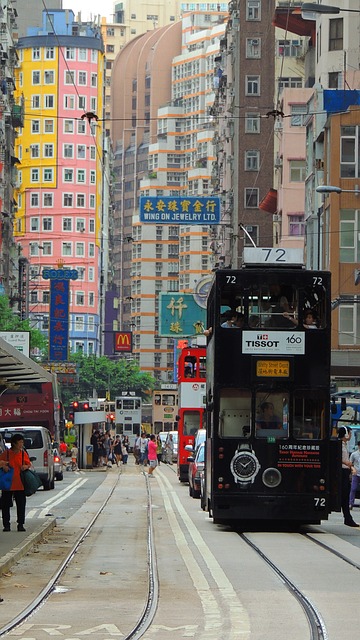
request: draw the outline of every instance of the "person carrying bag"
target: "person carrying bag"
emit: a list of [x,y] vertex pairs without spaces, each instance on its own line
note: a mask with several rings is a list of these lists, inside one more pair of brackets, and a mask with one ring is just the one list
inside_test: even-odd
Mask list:
[[9,490],[2,490],[2,511],[3,531],[8,532],[11,530],[10,525],[10,509],[14,498],[17,510],[17,530],[21,532],[25,531],[24,525],[25,521],[26,495],[21,477],[21,472],[31,468],[31,462],[27,453],[23,450],[24,444],[24,436],[20,433],[14,433],[11,438],[11,448],[0,455],[0,466],[5,472],[9,471],[10,467],[13,469],[13,476],[10,488]]
[[[27,497],[33,495],[42,484],[42,482],[38,474],[33,469],[29,469],[21,470],[20,475],[21,480],[24,487],[25,494]],[[22,451],[22,462],[24,465],[24,451]]]
[[[9,464],[9,453],[7,449],[7,464],[5,468],[5,462],[4,464],[4,468],[2,465],[0,468],[0,490],[4,490],[9,491],[11,487],[14,471],[14,470]],[[7,468],[9,470],[4,470]]]

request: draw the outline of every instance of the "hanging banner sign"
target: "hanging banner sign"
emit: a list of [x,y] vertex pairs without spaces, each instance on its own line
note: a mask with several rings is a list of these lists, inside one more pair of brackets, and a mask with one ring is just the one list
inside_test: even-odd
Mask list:
[[70,295],[69,280],[64,280],[50,279],[50,306],[49,339],[49,360],[67,362],[68,358],[69,328],[69,299]]
[[209,225],[220,224],[220,196],[194,196],[172,197],[152,197],[140,196],[140,221],[145,223],[162,224]]

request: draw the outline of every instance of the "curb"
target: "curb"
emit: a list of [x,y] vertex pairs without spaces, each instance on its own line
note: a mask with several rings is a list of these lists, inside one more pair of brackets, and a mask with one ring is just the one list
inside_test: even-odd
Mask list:
[[33,547],[39,542],[44,539],[49,532],[55,528],[56,524],[56,518],[52,518],[43,523],[39,529],[28,536],[26,538],[23,543],[15,547],[0,559],[0,575],[4,574]]

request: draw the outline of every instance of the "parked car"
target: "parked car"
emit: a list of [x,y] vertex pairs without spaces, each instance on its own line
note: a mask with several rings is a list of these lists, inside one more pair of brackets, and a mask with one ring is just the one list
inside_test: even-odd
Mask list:
[[54,464],[54,474],[55,480],[60,481],[64,480],[63,479],[63,461],[59,451],[57,448],[53,448]]
[[202,442],[199,446],[196,452],[193,456],[188,457],[189,467],[189,495],[194,498],[200,498],[201,492],[201,483],[200,472],[204,469],[205,465],[205,442]]
[[[178,452],[178,432],[176,431],[170,431],[168,432],[167,433],[167,437],[165,443],[164,451],[166,456],[166,453],[167,445],[170,435],[172,436],[173,442],[173,449],[172,462],[177,462]],[[165,458],[166,461],[166,457]]]
[[185,449],[191,454],[192,453],[195,455],[196,452],[202,442],[205,442],[206,438],[206,429],[199,429],[196,431],[193,448],[191,445],[186,445]]
[[10,426],[0,428],[0,433],[3,437],[7,447],[10,447],[11,436],[15,433],[21,433],[24,437],[24,444],[34,468],[40,477],[44,490],[49,490],[54,488],[55,481],[54,470],[54,458],[50,432],[45,427],[39,426],[26,426],[16,427],[9,425]]

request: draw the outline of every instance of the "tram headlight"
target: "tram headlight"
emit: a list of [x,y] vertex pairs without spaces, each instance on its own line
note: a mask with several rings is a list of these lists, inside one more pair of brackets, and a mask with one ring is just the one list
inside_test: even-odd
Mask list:
[[282,478],[281,474],[279,470],[275,468],[268,468],[263,472],[262,476],[262,480],[265,486],[272,488],[278,487],[282,480]]

